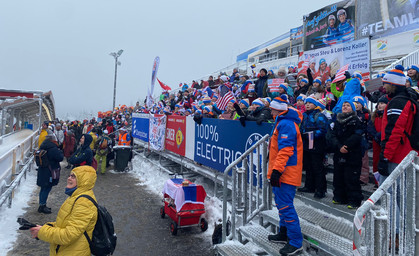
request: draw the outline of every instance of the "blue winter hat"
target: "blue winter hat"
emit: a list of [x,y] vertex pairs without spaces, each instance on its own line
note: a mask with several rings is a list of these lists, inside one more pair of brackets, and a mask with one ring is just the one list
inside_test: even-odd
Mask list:
[[361,73],[357,72],[354,72],[352,76],[352,78],[357,78],[361,80],[363,79]]
[[305,101],[305,100],[307,97],[305,95],[301,94],[296,98],[297,102],[299,100]]
[[261,99],[259,98],[257,99],[255,99],[252,103],[252,105],[258,105],[258,107],[264,107],[265,106]]
[[316,99],[314,97],[310,96],[306,98],[304,102],[305,104],[307,103],[311,103],[315,105],[316,107],[318,104],[318,103]]
[[351,100],[345,100],[342,104],[346,102],[350,104],[352,108],[353,111],[356,111],[356,108],[354,104]]
[[307,84],[308,84],[308,79],[304,78],[299,81],[304,82]]
[[329,82],[333,82],[332,81],[329,77],[325,82],[325,83]]
[[271,102],[272,101],[270,97],[266,97],[265,100],[269,102],[270,104]]
[[410,67],[409,68],[409,69],[413,69],[417,71],[419,74],[419,65],[415,64],[414,64]]
[[245,105],[247,107],[249,107],[249,103],[248,99],[243,99],[239,102]]
[[280,84],[279,87],[284,89],[285,92],[287,92],[287,86],[283,84]]
[[313,80],[313,83],[319,83],[320,86],[322,83],[320,78],[317,78]]
[[323,63],[327,62],[326,61],[323,57],[321,60],[320,58],[319,65],[321,65]]
[[406,77],[406,82],[407,80],[410,84],[411,87],[413,83],[413,82],[411,78],[410,77]]
[[359,103],[364,107],[366,107],[366,104],[364,98],[361,96],[354,96],[352,99],[353,102],[357,102]]

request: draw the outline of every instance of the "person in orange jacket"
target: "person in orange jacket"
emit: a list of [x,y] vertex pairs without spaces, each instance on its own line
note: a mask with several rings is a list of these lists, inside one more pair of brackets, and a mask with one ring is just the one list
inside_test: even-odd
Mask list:
[[279,212],[280,220],[279,224],[280,230],[278,234],[267,236],[270,241],[278,243],[286,243],[284,247],[279,251],[281,255],[293,255],[303,250],[302,245],[303,237],[302,235],[298,216],[293,203],[297,187],[301,185],[303,158],[303,145],[299,127],[302,120],[302,114],[294,108],[288,106],[286,100],[278,96],[271,102],[270,107],[275,118],[275,127],[271,136],[269,154],[269,165],[267,177],[273,188],[276,206]]
[[126,128],[122,127],[124,128],[120,128],[119,131],[118,145],[121,146],[130,146],[131,144],[131,140],[130,136],[127,132]]

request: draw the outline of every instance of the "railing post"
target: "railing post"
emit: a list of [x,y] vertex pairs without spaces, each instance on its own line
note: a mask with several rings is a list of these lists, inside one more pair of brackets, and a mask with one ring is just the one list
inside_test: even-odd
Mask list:
[[265,209],[269,209],[270,206],[268,206],[268,190],[269,188],[267,180],[267,146],[268,144],[264,141],[262,144],[262,202],[265,207]]
[[235,237],[236,229],[235,230],[236,222],[236,202],[237,192],[236,194],[237,184],[236,185],[237,176],[236,167],[233,167],[232,170],[232,212],[231,217],[232,215],[231,222],[231,231],[232,239],[236,238]]
[[[418,200],[418,194],[413,190],[417,189],[416,174],[415,168],[410,164],[406,171],[406,180],[407,184],[406,189],[406,197],[407,199],[411,198],[411,203],[406,203],[406,213],[412,216],[405,218],[406,224],[406,230],[405,234],[406,248],[405,248],[407,253],[410,252],[413,256],[415,249],[415,245],[414,241],[418,241],[417,235],[415,240],[415,223],[416,225],[419,223],[415,222],[415,214],[417,210],[415,206],[416,200]],[[400,209],[401,212],[404,209]],[[399,232],[402,234],[405,232]],[[416,156],[414,160],[417,158]]]
[[[419,170],[416,167],[418,167],[419,165],[419,156],[415,156],[413,161],[416,166],[414,169],[413,167],[413,179],[411,179],[415,182],[414,186],[415,190],[412,192],[414,192],[414,196],[415,200],[414,199],[412,205],[413,209],[412,214],[413,214],[412,218],[415,222],[415,226],[417,230],[419,227],[419,207],[416,205],[419,200],[419,195],[418,191],[419,187],[419,175],[417,175]],[[415,240],[414,239],[415,242],[414,247],[415,245],[414,251],[414,255],[419,255],[419,234],[414,234]]]
[[[387,229],[388,225],[388,220],[387,215],[384,215],[384,217],[380,211],[372,211],[374,212],[370,215],[371,217],[371,226],[373,226],[373,230],[371,230],[375,233],[370,235],[371,238],[373,238],[374,244],[372,245],[368,245],[367,243],[367,246],[373,248],[373,255],[371,252],[370,255],[378,256],[385,255],[388,253],[388,243],[387,245],[388,236],[385,234],[389,234]],[[369,251],[367,247],[367,252],[368,254],[368,250]],[[373,235],[376,234],[378,235]]]
[[244,225],[247,224],[247,220],[248,212],[249,209],[248,204],[251,203],[251,198],[248,197],[247,192],[248,182],[247,184],[248,176],[248,171],[249,171],[247,158],[244,158],[242,162],[242,168],[244,168],[243,181],[243,187],[244,203],[243,220],[242,224]]

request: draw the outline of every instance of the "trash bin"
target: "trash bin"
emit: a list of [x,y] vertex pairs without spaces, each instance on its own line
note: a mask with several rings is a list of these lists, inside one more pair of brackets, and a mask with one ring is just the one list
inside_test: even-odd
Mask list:
[[130,159],[131,151],[131,146],[114,146],[113,149],[116,155],[115,158],[115,170],[119,172],[121,172],[125,171],[126,168]]

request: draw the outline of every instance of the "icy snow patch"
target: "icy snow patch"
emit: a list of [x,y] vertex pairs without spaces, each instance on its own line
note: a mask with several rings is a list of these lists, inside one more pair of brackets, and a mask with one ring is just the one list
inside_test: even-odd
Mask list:
[[[17,238],[18,234],[19,225],[17,222],[17,218],[25,213],[28,206],[28,201],[31,197],[31,195],[36,188],[36,173],[33,169],[32,171],[27,173],[26,180],[23,177],[20,184],[17,188],[16,187],[11,209],[7,207],[7,203],[3,204],[0,209],[0,225],[1,229],[0,236],[0,256],[7,255],[7,252],[13,248],[13,245]],[[28,236],[30,235],[28,230]]]

